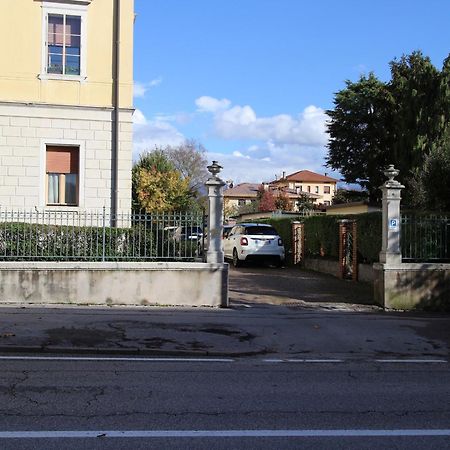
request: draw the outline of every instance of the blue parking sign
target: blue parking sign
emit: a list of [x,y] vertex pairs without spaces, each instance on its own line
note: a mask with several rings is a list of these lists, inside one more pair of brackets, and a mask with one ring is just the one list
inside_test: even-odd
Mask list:
[[389,222],[389,229],[395,230],[398,229],[399,225],[397,224],[399,223],[398,219],[390,219]]

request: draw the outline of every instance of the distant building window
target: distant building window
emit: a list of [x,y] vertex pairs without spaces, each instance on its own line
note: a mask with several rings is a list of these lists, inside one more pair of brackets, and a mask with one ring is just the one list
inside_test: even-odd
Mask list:
[[330,194],[330,186],[324,186],[324,194]]
[[47,146],[46,153],[47,205],[59,205],[76,206],[78,202],[79,170],[79,147],[51,146]]
[[315,186],[315,193],[317,193],[318,195],[319,191],[319,186]]
[[238,199],[238,206],[244,206],[246,204],[246,200],[244,199]]
[[311,191],[311,186],[307,186],[307,192],[310,193]]
[[52,74],[75,75],[80,75],[81,61],[81,17],[72,15],[48,14],[47,41],[47,73]]

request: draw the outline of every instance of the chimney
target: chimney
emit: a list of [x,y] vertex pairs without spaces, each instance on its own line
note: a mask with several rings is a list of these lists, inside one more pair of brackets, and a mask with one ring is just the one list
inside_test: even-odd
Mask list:
[[328,175],[326,171],[324,174],[326,177]]
[[283,173],[282,178],[285,179],[286,177],[286,173],[284,170]]
[[275,176],[275,181],[278,181],[278,177],[276,173]]

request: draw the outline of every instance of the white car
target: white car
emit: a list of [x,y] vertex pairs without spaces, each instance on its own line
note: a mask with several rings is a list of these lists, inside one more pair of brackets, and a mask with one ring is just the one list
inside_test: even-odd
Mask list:
[[234,226],[223,241],[225,258],[232,260],[233,266],[238,267],[242,262],[252,260],[272,260],[277,266],[281,266],[284,262],[285,258],[285,250],[282,240],[275,229],[271,226],[266,224],[248,223],[242,223]]

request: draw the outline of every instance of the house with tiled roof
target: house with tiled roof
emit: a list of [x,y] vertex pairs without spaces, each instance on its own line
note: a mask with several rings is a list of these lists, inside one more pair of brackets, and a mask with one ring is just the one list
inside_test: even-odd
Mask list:
[[334,178],[307,170],[302,170],[286,176],[283,172],[283,176],[279,179],[273,181],[269,184],[279,189],[305,193],[314,195],[313,203],[317,205],[321,204],[326,206],[331,205],[332,199],[335,194],[338,180]]

